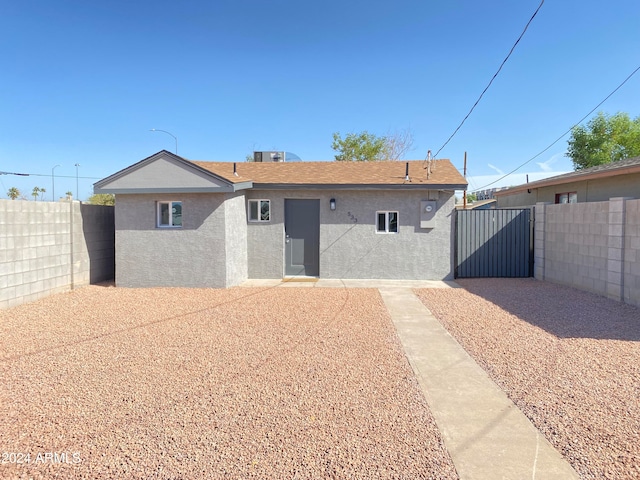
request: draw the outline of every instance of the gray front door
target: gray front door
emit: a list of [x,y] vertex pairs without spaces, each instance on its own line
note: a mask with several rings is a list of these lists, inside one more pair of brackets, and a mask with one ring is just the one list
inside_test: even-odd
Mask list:
[[319,276],[319,241],[320,205],[319,200],[299,199],[285,199],[285,275]]

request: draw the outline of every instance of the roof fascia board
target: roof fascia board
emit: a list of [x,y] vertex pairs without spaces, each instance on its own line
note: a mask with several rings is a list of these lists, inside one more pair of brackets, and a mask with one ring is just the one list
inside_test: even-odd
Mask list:
[[603,178],[607,178],[632,173],[640,173],[640,166],[630,166],[610,170],[565,176],[554,179],[553,178],[516,186],[503,191],[494,192],[494,196],[499,196],[520,193],[524,191],[553,186]]
[[236,188],[239,185],[232,185],[232,186],[220,188],[221,187],[201,188],[164,188],[126,189],[94,188],[94,193],[124,194],[137,194],[160,193],[166,194],[185,193],[232,193],[242,189]]
[[468,184],[404,184],[400,185],[394,184],[281,184],[253,183],[253,190],[464,190]]

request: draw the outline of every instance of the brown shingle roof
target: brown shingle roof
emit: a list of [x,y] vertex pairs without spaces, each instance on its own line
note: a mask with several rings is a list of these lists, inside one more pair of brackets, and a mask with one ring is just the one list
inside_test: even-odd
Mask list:
[[408,161],[410,182],[405,181],[406,161],[352,162],[329,161],[325,162],[248,162],[236,163],[237,177],[233,172],[234,164],[230,162],[213,162],[191,161],[196,165],[233,183],[252,181],[256,185],[290,185],[294,186],[333,185],[362,185],[381,186],[385,185],[440,186],[445,185],[449,188],[463,188],[467,183],[465,179],[449,160],[433,160],[431,164],[431,176],[427,179],[426,161]]

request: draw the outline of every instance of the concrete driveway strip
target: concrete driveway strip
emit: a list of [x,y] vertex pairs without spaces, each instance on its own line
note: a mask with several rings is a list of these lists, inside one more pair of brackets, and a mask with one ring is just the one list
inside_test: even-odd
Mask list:
[[385,304],[393,321],[410,363],[416,374],[459,475],[462,480],[530,479],[534,480],[553,479],[579,479],[578,475],[569,464],[528,419],[444,328],[409,288],[379,288]]

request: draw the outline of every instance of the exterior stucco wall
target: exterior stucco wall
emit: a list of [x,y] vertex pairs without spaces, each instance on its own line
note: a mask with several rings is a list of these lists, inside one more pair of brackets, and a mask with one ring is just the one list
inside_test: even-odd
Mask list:
[[504,195],[496,196],[496,208],[526,208],[541,202],[550,203],[554,203],[554,199],[548,201],[538,200],[538,189],[532,189],[530,194],[526,192],[515,193],[508,195]]
[[[270,222],[245,222],[247,226],[247,259],[248,277],[253,279],[282,278],[284,274],[284,192],[268,192],[249,190],[246,193],[246,200],[253,199],[267,199],[271,201]],[[248,219],[248,205],[245,201],[245,219]]]
[[[120,194],[116,196],[115,216],[116,228],[116,285],[127,287],[177,286],[182,287],[227,287],[226,222],[224,201],[228,197],[224,194],[191,194]],[[156,205],[157,201],[181,201],[183,210],[183,226],[179,228],[157,228],[156,223]]]
[[[403,191],[337,191],[254,190],[246,192],[247,199],[269,199],[271,203],[271,221],[267,223],[247,223],[249,278],[282,278],[284,258],[284,200],[288,198],[311,198],[320,200],[320,277],[325,278],[429,279],[452,279],[452,215],[455,201],[453,192]],[[399,211],[399,234],[379,234],[375,232],[375,211]],[[420,201],[432,200],[437,197],[437,210],[434,229],[420,229]],[[337,207],[334,212],[329,209],[330,198],[336,198]]]
[[244,193],[235,193],[233,194],[227,194],[224,207],[225,221],[225,233],[226,239],[225,243],[226,259],[226,286],[231,286],[240,284],[248,278],[247,261],[247,226]]
[[605,178],[572,182],[565,184],[531,189],[531,193],[523,192],[518,193],[497,195],[497,208],[525,207],[534,205],[539,202],[555,203],[556,193],[577,192],[578,203],[607,201],[611,198],[618,197],[640,197],[640,174],[627,174]]

